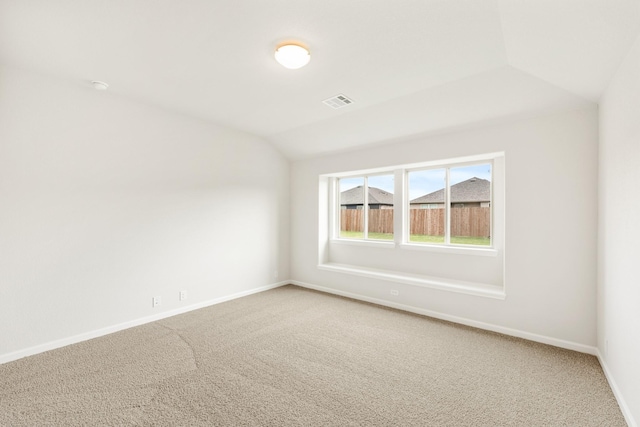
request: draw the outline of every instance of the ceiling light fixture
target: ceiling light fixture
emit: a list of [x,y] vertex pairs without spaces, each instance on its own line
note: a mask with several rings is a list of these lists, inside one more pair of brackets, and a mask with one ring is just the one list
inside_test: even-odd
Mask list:
[[107,83],[100,81],[91,81],[91,83],[96,90],[107,90],[109,86]]
[[297,69],[306,65],[310,60],[310,53],[306,48],[298,44],[287,43],[278,47],[275,52],[275,58],[283,67],[290,69]]

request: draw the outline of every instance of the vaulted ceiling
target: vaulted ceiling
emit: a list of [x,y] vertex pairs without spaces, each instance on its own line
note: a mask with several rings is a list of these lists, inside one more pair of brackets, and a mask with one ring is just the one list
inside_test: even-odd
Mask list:
[[[170,0],[0,0],[0,63],[41,71],[88,86],[91,79],[110,83],[109,96],[122,96],[167,108],[261,136],[279,148],[288,158],[297,159],[430,132],[439,132],[488,121],[596,104],[611,78],[640,31],[640,0]],[[287,70],[274,61],[273,52],[278,43],[292,38],[310,46],[311,62],[300,70]],[[340,93],[353,99],[356,103],[335,111],[321,102]]]

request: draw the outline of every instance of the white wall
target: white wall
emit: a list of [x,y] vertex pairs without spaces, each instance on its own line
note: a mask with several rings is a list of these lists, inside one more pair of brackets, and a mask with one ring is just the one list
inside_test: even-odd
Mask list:
[[600,170],[599,191],[600,202],[599,207],[598,318],[598,346],[605,365],[622,401],[623,410],[632,423],[640,423],[640,276],[638,268],[640,257],[640,37],[635,44],[602,98],[600,112],[600,142],[599,165]]
[[[0,357],[54,341],[271,284],[289,277],[289,163],[274,148],[256,137],[122,98],[112,91],[98,92],[85,82],[67,81],[4,67],[0,69]],[[164,301],[160,308],[151,308],[151,297],[160,294]],[[186,288],[189,300],[180,303],[177,292]]]
[[[291,182],[292,230],[292,278],[301,283],[324,287],[330,290],[417,308],[495,326],[501,330],[578,349],[593,351],[596,344],[596,257],[598,114],[594,107],[443,135],[420,138],[406,142],[296,162],[292,166]],[[318,176],[322,174],[473,155],[505,151],[506,209],[505,270],[506,300],[500,300],[421,287],[318,269]],[[421,253],[425,263],[432,262],[437,254]],[[399,289],[399,296],[391,297],[390,289]]]

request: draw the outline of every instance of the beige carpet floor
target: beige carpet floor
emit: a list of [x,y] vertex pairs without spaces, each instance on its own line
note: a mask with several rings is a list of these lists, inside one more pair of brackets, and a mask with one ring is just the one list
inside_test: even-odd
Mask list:
[[13,426],[336,426],[626,426],[596,357],[295,287],[286,286],[23,359],[0,366],[0,426]]

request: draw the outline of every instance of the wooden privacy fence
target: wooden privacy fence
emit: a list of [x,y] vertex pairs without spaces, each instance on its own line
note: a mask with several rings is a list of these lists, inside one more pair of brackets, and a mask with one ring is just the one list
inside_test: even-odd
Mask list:
[[483,237],[490,238],[490,207],[465,207],[461,208],[451,208],[451,236],[457,236]]
[[[393,227],[394,209],[370,209],[368,218],[369,224],[369,232],[382,233],[393,233]],[[364,229],[364,219],[363,210],[359,209],[341,209],[340,224],[341,231],[355,231],[362,232]]]
[[[451,236],[490,237],[490,207],[462,207],[451,209]],[[433,236],[444,235],[445,230],[444,209],[410,209],[410,234],[429,235]],[[384,233],[393,233],[393,209],[370,209],[368,217],[369,225],[369,232]],[[363,211],[358,209],[340,209],[340,227],[342,231],[364,231],[364,218]]]
[[445,214],[444,216],[445,209],[410,209],[410,234],[414,234],[434,236],[444,236],[445,232]]

